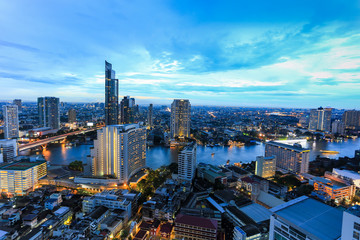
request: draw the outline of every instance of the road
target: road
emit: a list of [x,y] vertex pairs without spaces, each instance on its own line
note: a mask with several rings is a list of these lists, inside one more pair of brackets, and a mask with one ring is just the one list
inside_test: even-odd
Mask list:
[[91,128],[93,129],[81,130],[64,134],[39,140],[37,141],[24,144],[23,144],[18,147],[19,151],[22,151],[30,149],[44,145],[52,142],[64,139],[69,136],[81,134],[97,130],[96,128]]

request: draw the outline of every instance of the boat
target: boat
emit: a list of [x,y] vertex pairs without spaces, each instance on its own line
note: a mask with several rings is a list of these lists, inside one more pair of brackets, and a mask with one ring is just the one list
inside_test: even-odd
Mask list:
[[211,153],[212,158],[215,154],[214,151],[213,153]]
[[339,154],[339,152],[338,151],[326,150],[321,150],[319,151],[323,154]]

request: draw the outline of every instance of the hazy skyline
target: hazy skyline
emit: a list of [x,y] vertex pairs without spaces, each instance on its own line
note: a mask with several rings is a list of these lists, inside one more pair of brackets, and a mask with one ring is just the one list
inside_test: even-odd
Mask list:
[[306,108],[324,106],[339,108],[360,108],[360,1],[354,1],[190,1],[72,1],[68,0],[42,1],[14,1],[0,1],[0,76],[1,88],[0,101],[21,98],[25,101],[34,101],[41,96],[57,96],[63,101],[76,102],[104,102],[104,60],[111,62],[120,86],[120,95],[131,95],[139,103],[170,104],[174,98],[187,98],[195,105],[204,105],[300,107]]

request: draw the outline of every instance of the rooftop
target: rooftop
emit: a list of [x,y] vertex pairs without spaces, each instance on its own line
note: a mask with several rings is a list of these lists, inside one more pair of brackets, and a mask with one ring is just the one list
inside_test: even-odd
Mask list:
[[290,222],[295,226],[302,229],[316,237],[323,240],[330,240],[337,239],[341,236],[342,218],[342,212],[335,208],[329,206],[313,199],[304,196],[299,198],[298,198],[271,209],[271,211],[281,218],[285,219]]
[[38,165],[45,163],[47,161],[26,162],[28,161],[18,161],[0,167],[0,170],[19,170],[21,171],[26,170]]
[[265,144],[267,144],[280,147],[283,148],[289,149],[292,150],[299,152],[311,151],[309,149],[301,147],[301,145],[297,144],[291,145],[278,142],[270,141]]
[[211,229],[217,229],[217,221],[210,219],[203,218],[199,217],[191,216],[182,214],[178,214],[176,217],[175,223],[178,223],[190,225],[200,227]]
[[250,217],[251,218],[257,223],[265,221],[270,219],[271,214],[272,215],[271,211],[260,205],[256,203],[254,203],[240,208],[240,210]]
[[346,210],[346,212],[347,212],[354,215],[358,217],[360,217],[360,205],[355,205],[351,207]]

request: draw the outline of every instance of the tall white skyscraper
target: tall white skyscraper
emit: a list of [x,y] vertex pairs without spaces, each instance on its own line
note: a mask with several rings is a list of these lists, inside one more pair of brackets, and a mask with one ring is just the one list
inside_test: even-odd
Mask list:
[[321,107],[317,109],[311,109],[310,111],[309,130],[313,130],[314,131],[318,130],[323,131],[330,132],[331,126],[331,122],[332,108],[323,108]]
[[3,108],[3,113],[5,125],[4,130],[4,135],[6,139],[17,138],[19,137],[19,125],[18,110],[18,106],[16,105],[4,105]]
[[190,134],[191,106],[189,100],[179,99],[175,99],[172,104],[171,107],[171,115],[170,126],[171,138],[173,138],[177,137],[182,138],[188,137],[191,135]]
[[59,98],[53,97],[39,97],[38,100],[38,106],[39,124],[43,127],[49,127],[53,129],[59,129],[60,127],[60,119],[59,102]]
[[195,142],[193,142],[188,145],[179,153],[178,158],[178,179],[181,181],[192,181],[195,175],[196,165],[196,150],[197,146]]
[[97,132],[97,140],[94,140],[94,147],[91,151],[91,155],[93,160],[92,166],[93,176],[103,176],[110,175],[115,177],[122,183],[126,183],[131,176],[146,166],[146,128],[138,126],[140,124],[128,124],[126,125],[111,125],[104,127]]

